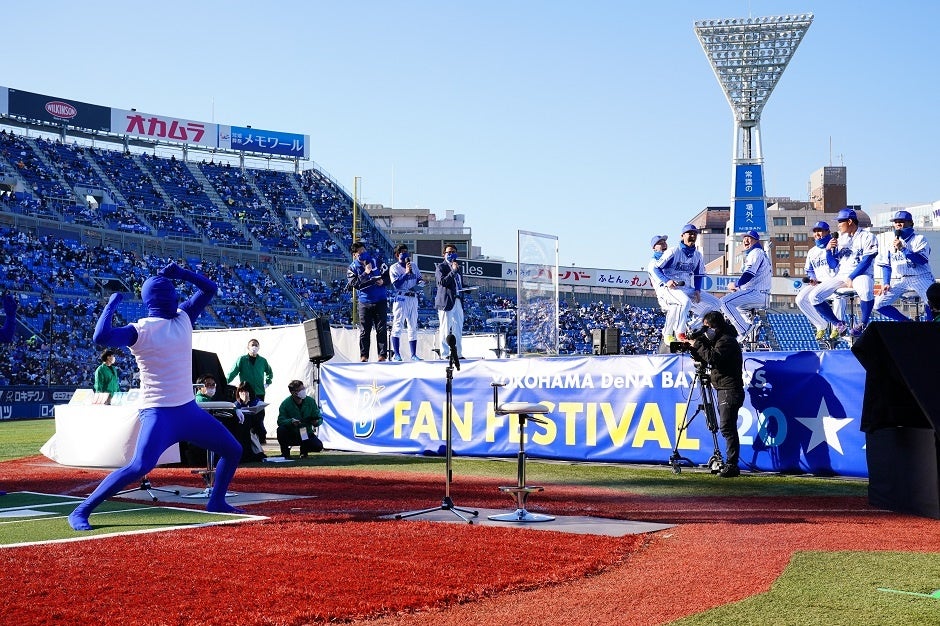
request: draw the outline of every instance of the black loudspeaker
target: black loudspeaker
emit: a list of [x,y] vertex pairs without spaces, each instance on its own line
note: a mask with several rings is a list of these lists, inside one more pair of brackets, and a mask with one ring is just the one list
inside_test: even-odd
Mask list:
[[861,430],[866,433],[866,455],[869,477],[869,502],[876,507],[940,519],[940,471],[938,439],[940,432],[940,395],[936,391],[936,368],[934,364],[940,353],[940,323],[872,322],[852,347],[852,351],[866,370],[865,390],[861,417]]
[[199,377],[205,374],[210,374],[215,378],[217,385],[216,395],[213,400],[233,402],[235,387],[226,383],[226,375],[222,367],[219,359],[216,353],[193,349],[192,352],[192,380],[194,384]]
[[614,355],[619,354],[620,348],[620,329],[616,327],[611,327],[603,329],[592,329],[592,355]]
[[615,355],[620,353],[620,329],[616,327],[609,327],[604,330],[604,340],[603,344],[604,350],[604,354],[609,355]]
[[304,332],[305,332],[308,355],[310,361],[323,362],[330,360],[334,355],[334,351],[330,327],[327,318],[318,317],[310,320],[303,321]]

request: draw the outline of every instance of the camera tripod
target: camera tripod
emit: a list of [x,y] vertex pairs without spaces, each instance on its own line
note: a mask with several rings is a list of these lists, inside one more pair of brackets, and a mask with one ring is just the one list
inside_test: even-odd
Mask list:
[[[695,375],[690,389],[682,424],[678,431],[675,447],[669,460],[675,474],[680,474],[683,462],[690,467],[696,466],[691,459],[681,456],[678,451],[682,437],[698,414],[704,411],[707,429],[711,432],[714,448],[712,455],[705,465],[714,474],[718,473],[724,465],[724,459],[720,450],[717,434],[719,429],[715,399],[715,393],[707,366],[703,363],[695,362]],[[689,417],[689,410],[696,387],[698,386],[701,400],[694,414]]]

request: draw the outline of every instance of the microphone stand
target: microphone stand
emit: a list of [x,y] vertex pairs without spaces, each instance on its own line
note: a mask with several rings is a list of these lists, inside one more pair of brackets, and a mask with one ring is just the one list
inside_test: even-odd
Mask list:
[[473,524],[473,520],[461,514],[465,513],[473,517],[478,516],[478,511],[465,509],[455,506],[450,495],[450,486],[452,478],[452,415],[453,393],[452,385],[453,377],[453,370],[455,366],[459,371],[459,358],[449,339],[454,335],[448,335],[448,342],[452,347],[450,357],[446,371],[445,400],[445,490],[441,505],[421,510],[396,514],[394,519],[398,520],[437,511],[451,511],[458,517],[469,524]]

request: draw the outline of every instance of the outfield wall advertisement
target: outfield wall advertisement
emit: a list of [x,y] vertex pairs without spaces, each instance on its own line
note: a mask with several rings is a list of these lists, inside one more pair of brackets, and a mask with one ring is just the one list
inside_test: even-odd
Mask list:
[[[544,402],[550,409],[544,424],[528,423],[526,450],[532,457],[581,461],[640,463],[667,463],[676,444],[678,429],[702,403],[693,360],[686,355],[571,357],[465,361],[453,381],[453,450],[456,455],[514,457],[519,449],[515,416],[494,414],[491,383],[501,383],[500,401]],[[744,468],[768,471],[867,476],[864,435],[859,429],[865,373],[850,351],[767,353],[745,355],[746,401],[738,416]],[[384,365],[355,364],[323,365],[321,399],[325,421],[320,434],[328,448],[368,452],[443,453],[446,369],[443,361]],[[715,448],[703,414],[696,415],[678,445],[679,454],[698,464],[706,463]],[[720,450],[724,452],[724,439],[718,436]]]

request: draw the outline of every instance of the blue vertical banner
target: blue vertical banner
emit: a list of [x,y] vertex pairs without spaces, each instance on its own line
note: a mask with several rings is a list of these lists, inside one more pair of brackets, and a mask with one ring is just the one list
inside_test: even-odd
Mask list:
[[734,196],[732,210],[734,232],[738,233],[753,230],[763,233],[767,233],[765,195],[762,166],[758,164],[739,164],[735,166]]

